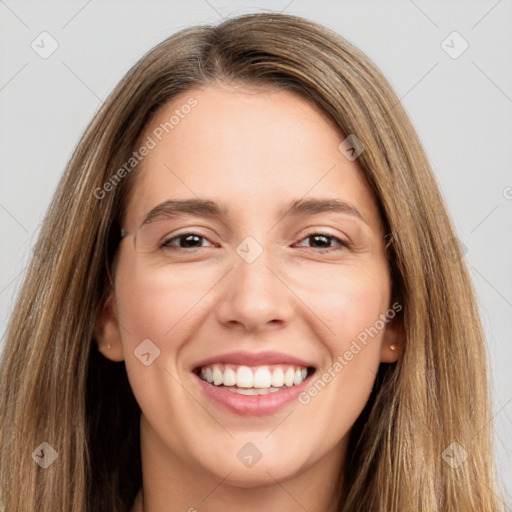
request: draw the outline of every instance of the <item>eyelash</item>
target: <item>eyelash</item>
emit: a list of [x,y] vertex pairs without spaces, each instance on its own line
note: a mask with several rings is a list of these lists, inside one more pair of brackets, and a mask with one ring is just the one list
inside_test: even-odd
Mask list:
[[[341,239],[328,233],[318,232],[313,232],[301,239],[301,241],[305,240],[311,237],[320,236],[331,239],[338,243],[339,247],[317,248],[324,253],[344,249],[349,249],[352,247],[352,243],[346,240]],[[183,237],[195,236],[208,241],[207,237],[194,232],[185,232],[170,238],[166,240],[161,244],[161,248],[175,250],[184,250],[191,249],[193,250],[202,248],[202,246],[189,248],[183,247],[178,247],[170,245],[172,241],[177,240]],[[312,249],[316,249],[313,246]]]

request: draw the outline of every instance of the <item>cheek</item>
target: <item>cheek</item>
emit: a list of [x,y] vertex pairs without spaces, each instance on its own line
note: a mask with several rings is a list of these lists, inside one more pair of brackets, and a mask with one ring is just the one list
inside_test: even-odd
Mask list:
[[322,293],[316,292],[310,295],[312,308],[319,313],[322,321],[329,329],[323,329],[324,335],[322,339],[328,355],[323,361],[311,386],[303,397],[303,404],[323,393],[320,401],[326,409],[326,413],[343,421],[347,421],[347,412],[352,411],[354,420],[362,409],[371,391],[380,362],[381,342],[390,317],[386,317],[390,296],[390,284],[386,268],[382,267],[372,272],[359,272],[354,268],[347,272],[341,272],[336,276],[332,276],[329,288],[325,287]]
[[[211,297],[206,295],[218,279],[217,275],[205,269],[186,267],[172,269],[153,268],[139,264],[128,253],[124,259],[120,259],[116,274],[116,301],[126,369],[134,393],[142,407],[148,415],[158,409],[163,397],[171,397],[175,403],[181,395],[173,392],[181,371],[179,367],[182,352],[196,332],[206,311],[212,308]],[[182,404],[174,403],[178,411]]]
[[[390,297],[390,282],[387,270],[384,265],[378,265],[370,269],[354,265],[336,269],[323,276],[317,275],[314,287],[310,287],[306,295],[308,304],[316,312],[328,329],[325,336],[330,349],[331,355],[338,355],[346,351],[354,339],[364,342],[370,329],[373,334],[372,338],[381,339],[385,326],[380,319],[388,308]],[[379,331],[376,335],[374,327]]]
[[166,419],[174,424],[180,424],[176,411],[185,410],[188,404],[183,401],[183,394],[177,393],[179,375],[177,369],[181,349],[190,338],[193,331],[191,321],[201,310],[198,300],[204,293],[203,288],[197,285],[198,273],[185,277],[182,272],[178,277],[160,272],[154,272],[140,267],[128,257],[119,262],[116,277],[116,301],[126,368],[132,390],[145,415],[157,424],[161,421],[163,403],[168,404]]
[[182,332],[189,315],[197,314],[201,309],[200,299],[211,286],[209,276],[196,269],[175,269],[177,270],[144,268],[128,258],[120,263],[116,277],[116,298],[118,309],[118,314],[123,323],[124,328],[123,342],[131,344],[146,338],[154,339],[157,343],[167,339],[179,339],[178,333]]

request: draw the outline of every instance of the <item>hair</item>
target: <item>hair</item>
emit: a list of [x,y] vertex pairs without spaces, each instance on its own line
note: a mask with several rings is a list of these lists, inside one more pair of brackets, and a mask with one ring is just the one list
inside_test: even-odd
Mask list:
[[[339,484],[339,511],[431,512],[500,510],[492,445],[492,425],[484,338],[472,284],[441,194],[422,146],[396,94],[377,67],[359,50],[331,30],[297,16],[259,12],[230,19],[216,26],[197,26],[179,31],[153,48],[128,71],[90,122],[72,156],[49,207],[8,326],[0,370],[0,500],[7,511],[125,512],[130,509],[142,481],[139,422],[141,412],[128,382],[124,362],[114,363],[99,353],[94,337],[94,322],[112,289],[111,269],[119,240],[120,222],[137,169],[99,199],[97,192],[131,156],[153,113],[181,93],[220,82],[258,87],[273,86],[297,92],[317,105],[333,119],[344,135],[355,134],[366,146],[357,161],[376,198],[385,227],[394,236],[388,250],[393,297],[401,302],[405,342],[400,360],[392,364],[381,363],[370,399],[351,430],[345,473]],[[45,469],[34,462],[32,452],[46,441],[58,452],[58,460]],[[443,452],[454,441],[467,451],[467,460],[456,468],[444,461]]]

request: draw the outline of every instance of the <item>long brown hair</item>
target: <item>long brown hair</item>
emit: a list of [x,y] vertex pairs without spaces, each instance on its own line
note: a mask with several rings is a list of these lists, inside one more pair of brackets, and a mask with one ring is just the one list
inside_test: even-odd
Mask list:
[[[119,238],[119,220],[137,169],[114,183],[111,177],[129,160],[151,115],[179,93],[219,80],[252,85],[272,85],[297,91],[324,109],[346,135],[355,134],[366,146],[358,161],[377,198],[383,221],[394,238],[389,250],[394,296],[402,302],[406,341],[400,361],[381,365],[370,400],[352,430],[344,484],[340,484],[340,512],[501,511],[496,493],[486,363],[482,330],[470,279],[447,212],[421,144],[395,93],[375,65],[350,43],[328,29],[298,17],[276,14],[253,14],[230,19],[217,26],[199,26],[180,31],[151,50],[126,74],[91,122],[73,154],[48,211],[10,322],[0,369],[0,499],[6,511],[127,512],[141,484],[139,409],[129,385],[124,364],[111,362],[99,353],[93,338],[94,321],[112,286],[110,271]],[[460,465],[450,464],[446,454],[455,451],[468,457]],[[46,468],[36,463],[38,455],[48,462],[54,453],[44,442],[57,452],[57,459]]]

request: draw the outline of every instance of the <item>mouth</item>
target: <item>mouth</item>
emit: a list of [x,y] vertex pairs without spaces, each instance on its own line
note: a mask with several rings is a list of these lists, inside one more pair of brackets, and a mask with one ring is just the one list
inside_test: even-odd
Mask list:
[[266,416],[274,414],[297,401],[298,395],[310,385],[311,377],[315,372],[315,368],[304,361],[291,357],[284,357],[277,353],[257,354],[238,353],[205,361],[194,368],[192,372],[201,391],[213,405],[219,407],[226,412],[240,416]]
[[209,384],[237,394],[249,396],[262,395],[279,392],[300,385],[315,372],[315,367],[285,364],[276,364],[257,366],[250,366],[225,363],[216,363],[195,368],[194,372],[201,380]]

